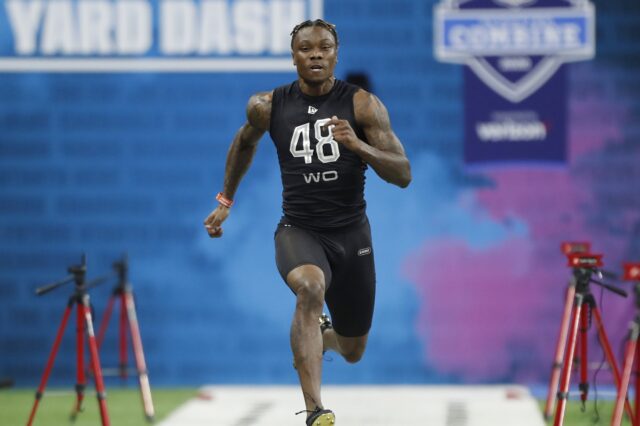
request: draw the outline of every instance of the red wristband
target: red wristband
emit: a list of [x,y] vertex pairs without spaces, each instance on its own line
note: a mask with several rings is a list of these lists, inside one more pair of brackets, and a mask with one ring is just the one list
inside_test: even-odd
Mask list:
[[216,200],[222,205],[228,208],[231,208],[234,203],[234,201],[229,199],[224,196],[222,192],[219,192],[216,196]]

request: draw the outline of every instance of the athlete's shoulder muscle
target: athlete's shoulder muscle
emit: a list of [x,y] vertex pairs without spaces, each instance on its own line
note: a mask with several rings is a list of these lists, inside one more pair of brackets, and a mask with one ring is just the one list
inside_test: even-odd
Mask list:
[[361,89],[356,92],[353,99],[354,107],[354,112],[357,123],[364,128],[378,128],[379,130],[386,131],[390,129],[390,122],[388,113],[386,108],[380,100],[380,99],[371,93]]
[[382,102],[374,95],[364,90],[359,90],[354,96],[354,112],[356,121],[362,128],[370,145],[384,151],[399,153],[404,153],[404,148],[392,129],[388,111]]
[[248,121],[250,125],[258,129],[265,131],[269,129],[271,112],[273,91],[269,92],[262,92],[254,94],[249,100],[246,112]]

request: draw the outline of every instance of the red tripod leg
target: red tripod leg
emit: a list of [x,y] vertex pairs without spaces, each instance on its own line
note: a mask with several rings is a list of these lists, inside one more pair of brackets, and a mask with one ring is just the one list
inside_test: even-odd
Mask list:
[[97,338],[97,346],[99,349],[102,345],[108,324],[111,316],[114,303],[115,299],[113,295],[110,297],[101,322]]
[[97,346],[94,331],[88,295],[84,295],[82,302],[79,306],[85,319],[91,361],[90,363],[92,368],[97,394],[102,424],[104,426],[108,426],[110,425],[106,402],[106,395],[105,390]]
[[636,394],[636,404],[634,408],[635,410],[633,421],[630,423],[634,426],[640,426],[640,345],[636,344],[635,362],[634,362],[636,369],[636,386],[635,390]]
[[552,413],[558,387],[562,366],[563,356],[567,338],[570,315],[575,292],[575,285],[569,285],[566,292],[564,309],[561,321],[560,329],[555,351],[554,361],[552,368],[551,376],[544,413],[545,419],[551,418]]
[[[616,387],[619,393],[621,385],[621,378],[619,369],[614,355],[608,338],[605,331],[600,313],[598,308],[594,307],[592,310],[596,323],[599,339],[602,345],[605,355],[613,373]],[[632,425],[634,421],[634,417],[629,400],[625,397],[625,407]]]
[[640,345],[636,344],[635,363],[635,372],[636,376],[635,387],[635,409],[634,418],[632,422],[632,426],[640,426]]
[[631,375],[631,371],[634,363],[634,358],[636,351],[637,341],[639,332],[638,330],[639,324],[633,323],[631,332],[625,353],[621,383],[619,387],[612,417],[611,426],[619,426],[622,420],[625,398],[626,400]]
[[564,363],[561,378],[560,390],[557,395],[558,402],[556,408],[554,426],[559,426],[564,424],[564,418],[570,382],[570,378],[576,346],[576,342],[578,333],[579,321],[583,305],[584,296],[579,293],[575,295],[574,306],[571,318],[569,330],[569,339],[565,354]]
[[82,411],[82,407],[86,385],[86,378],[84,362],[84,352],[85,350],[84,343],[85,321],[82,309],[78,308],[77,312],[76,345],[76,375],[77,379],[75,388],[76,394],[76,403],[71,413],[71,420],[75,419],[78,413]]
[[120,309],[119,330],[119,356],[120,364],[119,362],[120,376],[123,380],[127,378],[128,361],[127,358],[127,318],[126,299],[124,291],[119,296],[121,303]]
[[581,379],[579,385],[580,397],[583,407],[586,402],[589,388],[588,379],[588,341],[587,334],[589,323],[588,325],[589,319],[588,320],[589,312],[589,305],[587,304],[583,306],[580,321],[580,336],[579,340],[580,344],[580,377]]
[[42,378],[36,393],[35,400],[26,426],[31,426],[33,422],[39,403],[42,397],[51,371],[53,366],[58,349],[72,309],[73,303],[71,300],[64,312],[63,317],[55,338],[54,343],[50,352]]
[[133,296],[130,291],[125,291],[123,294],[127,310],[127,317],[130,329],[132,339],[132,343],[138,374],[143,405],[146,416],[148,420],[152,420],[154,416],[154,409],[143,348],[137,318]]

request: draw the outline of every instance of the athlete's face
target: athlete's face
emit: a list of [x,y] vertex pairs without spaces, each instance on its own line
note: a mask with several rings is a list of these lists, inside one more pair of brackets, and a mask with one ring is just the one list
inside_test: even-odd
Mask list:
[[331,32],[323,27],[317,26],[309,26],[301,29],[295,36],[293,43],[292,57],[299,76],[308,83],[313,84],[318,84],[327,80],[333,76],[334,71],[337,61],[337,48],[335,40]]

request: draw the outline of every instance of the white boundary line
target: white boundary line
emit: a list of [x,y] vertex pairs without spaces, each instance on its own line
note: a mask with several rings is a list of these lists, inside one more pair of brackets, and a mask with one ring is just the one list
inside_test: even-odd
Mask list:
[[[329,385],[323,387],[323,402],[337,414],[337,424],[352,426],[520,426],[544,426],[542,414],[538,404],[525,387],[514,385],[472,386],[431,386],[407,385],[369,386]],[[303,408],[299,386],[214,386],[202,387],[198,396],[182,405],[161,422],[157,426],[236,426],[240,425],[265,426],[298,426],[304,420],[293,413]]]
[[183,72],[199,73],[210,72],[296,72],[290,58],[276,59],[268,58],[260,59],[256,58],[226,59],[199,59],[195,58],[173,59],[99,59],[4,59],[0,58],[0,72],[84,72],[91,73],[114,72],[158,72],[162,73]]

